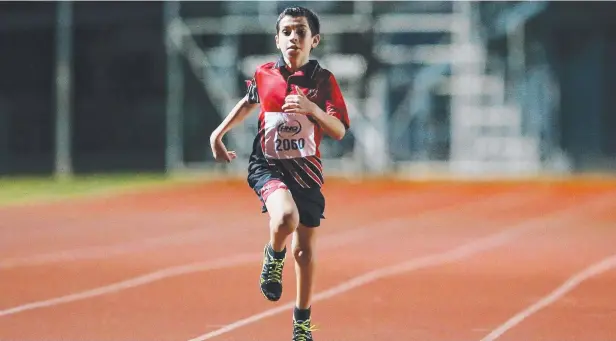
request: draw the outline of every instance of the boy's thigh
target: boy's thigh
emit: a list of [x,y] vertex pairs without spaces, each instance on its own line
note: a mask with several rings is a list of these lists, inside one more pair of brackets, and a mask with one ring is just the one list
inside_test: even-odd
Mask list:
[[308,228],[312,228],[320,226],[320,222],[324,217],[325,201],[320,189],[316,188],[308,189],[298,189],[292,188],[291,191],[292,194],[298,209],[301,224]]
[[259,198],[262,204],[262,212],[264,213],[269,212],[270,216],[275,215],[280,215],[288,213],[298,214],[296,206],[289,188],[283,180],[275,174],[263,174],[253,186],[253,189]]
[[297,220],[299,215],[297,206],[291,193],[286,185],[279,181],[273,180],[272,182],[266,185],[265,193],[261,196],[267,211],[271,217],[276,217],[280,218],[286,216],[292,215]]
[[283,210],[290,209],[293,205],[298,212],[300,223],[306,227],[311,228],[320,226],[320,220],[324,218],[325,200],[320,188],[302,188],[293,184],[287,184],[281,177],[274,173],[266,173],[254,181],[253,189],[258,196],[262,203],[262,213],[269,212],[271,217],[273,209],[277,213]]

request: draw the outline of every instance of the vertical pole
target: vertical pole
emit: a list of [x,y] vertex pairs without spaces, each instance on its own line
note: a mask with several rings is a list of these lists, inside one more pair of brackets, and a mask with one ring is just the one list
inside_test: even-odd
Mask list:
[[11,107],[3,103],[0,103],[0,177],[9,170],[10,155],[9,144],[9,115]]
[[165,172],[169,174],[182,167],[183,163],[182,118],[182,111],[184,91],[184,86],[183,71],[180,57],[178,49],[181,48],[182,36],[178,31],[177,27],[174,23],[180,14],[180,4],[177,0],[164,1],[164,35],[167,58],[167,82],[166,125]]
[[508,55],[507,57],[508,67],[510,74],[510,78],[509,83],[515,94],[513,99],[516,103],[523,99],[519,96],[523,95],[521,87],[524,83],[526,71],[525,50],[525,23],[518,23],[516,20],[512,19],[507,30],[507,43]]
[[71,105],[72,83],[72,31],[73,3],[70,1],[62,1],[57,4],[56,29],[56,62],[55,67],[56,76],[55,80],[56,84],[55,88],[56,102],[55,139],[55,176],[60,179],[66,179],[72,177],[71,140]]
[[[463,77],[469,75],[477,75],[480,65],[475,65],[478,63],[468,63],[455,56],[451,64],[451,75],[452,81],[450,81],[452,92],[450,100],[450,150],[449,165],[454,172],[465,172],[469,170],[476,171],[476,167],[479,167],[475,161],[482,158],[472,150],[474,142],[476,138],[475,127],[470,127],[464,123],[465,117],[464,107],[470,105],[476,108],[478,103],[476,94],[466,95],[464,79]],[[461,20],[453,20],[451,26],[452,46],[457,47],[472,43],[472,5],[467,1],[454,1],[453,4],[455,18]],[[482,113],[475,112],[478,115]]]

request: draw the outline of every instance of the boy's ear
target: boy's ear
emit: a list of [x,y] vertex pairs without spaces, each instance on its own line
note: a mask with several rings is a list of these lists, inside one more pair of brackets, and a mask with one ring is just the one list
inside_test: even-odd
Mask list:
[[275,37],[276,48],[279,49],[280,49],[279,45],[279,41],[278,34],[276,34]]
[[313,49],[317,47],[320,42],[320,34],[318,34],[312,37],[312,43],[311,45]]

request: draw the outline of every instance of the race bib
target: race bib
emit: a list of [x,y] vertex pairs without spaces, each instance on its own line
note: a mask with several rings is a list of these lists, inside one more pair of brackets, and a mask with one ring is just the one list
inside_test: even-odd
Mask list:
[[306,115],[293,113],[265,112],[264,115],[265,126],[264,147],[264,153],[267,158],[278,159],[285,159],[305,157],[315,155],[317,149],[314,134],[314,125]]

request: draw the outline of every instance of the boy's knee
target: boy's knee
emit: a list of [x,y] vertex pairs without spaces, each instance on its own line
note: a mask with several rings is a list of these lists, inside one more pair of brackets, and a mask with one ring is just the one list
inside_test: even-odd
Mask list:
[[293,254],[296,261],[298,265],[302,266],[307,265],[311,263],[313,259],[313,252],[311,248],[303,248],[299,246],[297,246],[293,248]]
[[284,210],[279,214],[271,218],[272,227],[273,227],[276,233],[281,233],[290,234],[294,232],[297,227],[299,223],[299,218],[297,213],[292,209],[287,209],[289,210]]

